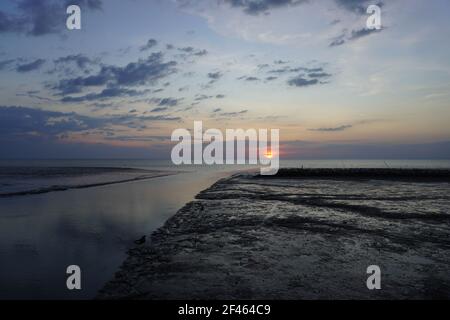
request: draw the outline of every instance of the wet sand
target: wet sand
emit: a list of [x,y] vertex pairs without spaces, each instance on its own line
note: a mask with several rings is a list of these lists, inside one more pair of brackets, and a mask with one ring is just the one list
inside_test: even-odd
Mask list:
[[[284,169],[276,176],[270,177],[242,174],[223,179],[197,195],[196,200],[187,204],[154,233],[146,244],[129,250],[127,258],[120,269],[98,294],[99,299],[450,299],[450,175],[448,170],[350,169]],[[369,265],[378,265],[381,269],[381,290],[368,290],[366,286],[367,275],[366,270]]]

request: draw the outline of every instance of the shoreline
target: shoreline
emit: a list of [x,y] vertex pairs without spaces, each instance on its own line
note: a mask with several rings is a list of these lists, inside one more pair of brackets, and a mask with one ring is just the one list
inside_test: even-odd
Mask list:
[[[450,298],[450,197],[449,170],[386,169],[293,169],[281,169],[279,175],[266,177],[240,173],[221,179],[197,195],[195,200],[186,204],[160,228],[153,232],[147,244],[130,249],[127,257],[114,277],[99,291],[97,299],[321,299],[361,299]],[[370,291],[365,286],[367,265],[379,264],[384,273],[383,290]]]
[[[101,181],[81,184],[53,185],[46,187],[39,187],[35,189],[7,192],[0,192],[0,198],[8,198],[41,194],[71,190],[76,189],[82,189],[125,183],[138,181],[167,176],[179,174],[179,171],[146,170],[129,168],[95,168],[103,171],[99,173],[95,173],[90,176],[92,178],[97,178],[103,174],[126,174],[131,176],[129,177],[124,177],[117,179],[119,177],[111,177],[110,175],[106,181]],[[83,176],[81,173],[79,176],[67,177],[65,178],[79,178]]]

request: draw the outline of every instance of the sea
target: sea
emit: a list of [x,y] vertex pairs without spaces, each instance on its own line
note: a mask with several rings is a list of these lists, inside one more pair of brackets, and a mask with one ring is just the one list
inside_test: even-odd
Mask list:
[[[196,194],[212,185],[215,181],[240,171],[258,169],[250,166],[204,166],[175,166],[170,161],[148,160],[0,160],[0,299],[92,299],[107,281],[112,277],[126,257],[127,251],[135,246],[134,241],[144,235],[148,236],[188,202],[193,200]],[[314,168],[431,168],[450,169],[450,160],[281,160],[281,167]],[[154,171],[162,171],[170,174],[152,178],[130,181],[130,172],[121,173],[120,167]],[[68,276],[67,267],[71,265],[78,265],[81,270],[81,290],[68,290],[66,283]],[[104,168],[117,168],[111,172]]]

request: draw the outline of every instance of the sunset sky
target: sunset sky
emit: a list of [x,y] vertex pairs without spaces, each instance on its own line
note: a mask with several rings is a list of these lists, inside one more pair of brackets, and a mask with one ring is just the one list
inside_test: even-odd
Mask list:
[[[297,0],[107,0],[59,1],[5,0],[0,3],[0,144],[2,158],[170,158],[170,135],[175,128],[192,128],[194,121],[203,120],[205,128],[280,128],[282,158],[450,158],[450,2],[446,0],[394,0],[390,1],[326,0],[319,1]],[[365,30],[368,4],[379,4],[382,9],[382,31]],[[67,30],[65,25],[67,4],[78,4],[82,11],[82,30]]]

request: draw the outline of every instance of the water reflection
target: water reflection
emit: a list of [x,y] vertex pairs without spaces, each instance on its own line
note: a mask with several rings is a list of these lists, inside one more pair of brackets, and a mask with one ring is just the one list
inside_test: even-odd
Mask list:
[[[0,199],[0,288],[0,299],[27,298],[40,299],[53,298],[92,298],[98,290],[112,275],[125,258],[126,250],[133,245],[133,240],[153,231],[200,191],[213,183],[226,173],[210,171],[206,172],[192,172],[136,182],[84,189],[13,198]],[[65,268],[72,264],[80,265],[82,272],[82,291],[68,291],[65,286],[66,277]]]

